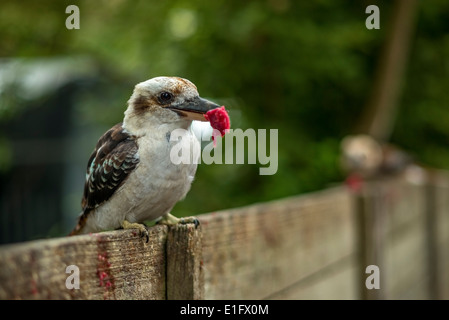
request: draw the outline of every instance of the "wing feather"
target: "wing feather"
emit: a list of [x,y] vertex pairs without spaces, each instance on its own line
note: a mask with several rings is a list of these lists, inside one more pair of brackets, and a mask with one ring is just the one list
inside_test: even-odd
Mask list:
[[100,205],[111,197],[120,187],[129,175],[136,167],[139,162],[138,151],[138,147],[134,136],[129,134],[122,126],[122,123],[119,123],[104,134],[99,140],[88,162],[84,192],[82,200],[82,208],[85,213]]

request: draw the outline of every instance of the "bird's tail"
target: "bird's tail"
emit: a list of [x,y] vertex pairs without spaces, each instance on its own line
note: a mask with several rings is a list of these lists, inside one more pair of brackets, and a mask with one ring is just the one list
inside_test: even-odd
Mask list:
[[78,222],[74,229],[68,234],[68,236],[72,236],[82,234],[84,233],[83,230],[86,224],[87,218],[87,216],[83,211],[80,215]]

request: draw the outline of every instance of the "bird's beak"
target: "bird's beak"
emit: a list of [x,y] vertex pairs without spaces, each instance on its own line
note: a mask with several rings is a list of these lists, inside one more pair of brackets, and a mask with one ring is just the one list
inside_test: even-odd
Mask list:
[[192,100],[186,101],[181,104],[177,105],[173,105],[168,108],[186,117],[191,120],[208,121],[204,118],[204,114],[209,111],[220,107],[220,106],[212,102],[202,98],[198,97]]

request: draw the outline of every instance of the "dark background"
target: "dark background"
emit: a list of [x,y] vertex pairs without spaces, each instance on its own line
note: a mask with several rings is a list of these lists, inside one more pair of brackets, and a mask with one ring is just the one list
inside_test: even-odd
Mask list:
[[[97,140],[105,130],[122,120],[127,101],[136,83],[161,75],[175,75],[189,79],[196,84],[201,95],[226,106],[230,113],[233,128],[279,129],[279,169],[273,176],[259,176],[259,165],[220,164],[200,166],[190,192],[185,200],[177,204],[172,213],[176,215],[193,215],[275,199],[324,188],[345,179],[339,167],[339,143],[343,137],[354,132],[367,105],[379,60],[391,23],[393,1],[294,1],[290,0],[228,1],[4,1],[0,5],[0,242],[5,243],[65,235],[74,225],[79,211],[87,160]],[[424,165],[449,169],[449,76],[449,2],[445,0],[419,1],[406,71],[401,82],[398,114],[391,138],[392,142],[409,151]],[[379,5],[380,12],[380,30],[367,30],[365,8],[371,4]],[[65,8],[72,3],[80,8],[80,30],[67,30]]]

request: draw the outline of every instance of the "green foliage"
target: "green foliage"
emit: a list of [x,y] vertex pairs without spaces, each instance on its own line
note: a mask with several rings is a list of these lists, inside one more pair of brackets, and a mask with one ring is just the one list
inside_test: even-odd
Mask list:
[[[271,128],[279,130],[279,170],[274,176],[259,176],[258,165],[201,165],[188,198],[176,206],[174,214],[194,214],[268,200],[319,189],[344,178],[338,167],[339,141],[343,136],[352,132],[368,99],[378,57],[388,29],[388,19],[391,13],[391,1],[375,1],[381,11],[381,30],[366,30],[365,25],[367,1],[294,1],[290,0],[232,1],[56,1],[3,1],[0,12],[0,52],[3,57],[86,56],[95,59],[105,71],[105,77],[116,80],[117,88],[105,90],[100,99],[96,92],[86,93],[78,103],[75,119],[83,123],[111,125],[120,120],[134,83],[159,75],[176,75],[193,80],[202,95],[218,101],[228,101],[227,108],[237,116],[230,121],[242,128]],[[421,1],[417,31],[414,40],[402,97],[400,111],[393,138],[394,142],[414,152],[419,160],[430,165],[449,169],[448,127],[447,123],[449,52],[449,3],[444,0]],[[65,7],[70,4],[78,4],[81,14],[81,30],[65,29]]]
[[395,142],[402,145],[407,149],[412,151],[418,160],[425,164],[440,168],[449,169],[449,150],[448,146],[449,128],[448,122],[449,114],[449,89],[449,63],[447,59],[449,52],[449,22],[446,18],[449,11],[449,2],[438,0],[421,6],[418,22],[418,26],[409,65],[407,75],[404,80],[404,89],[400,112],[393,138]]

